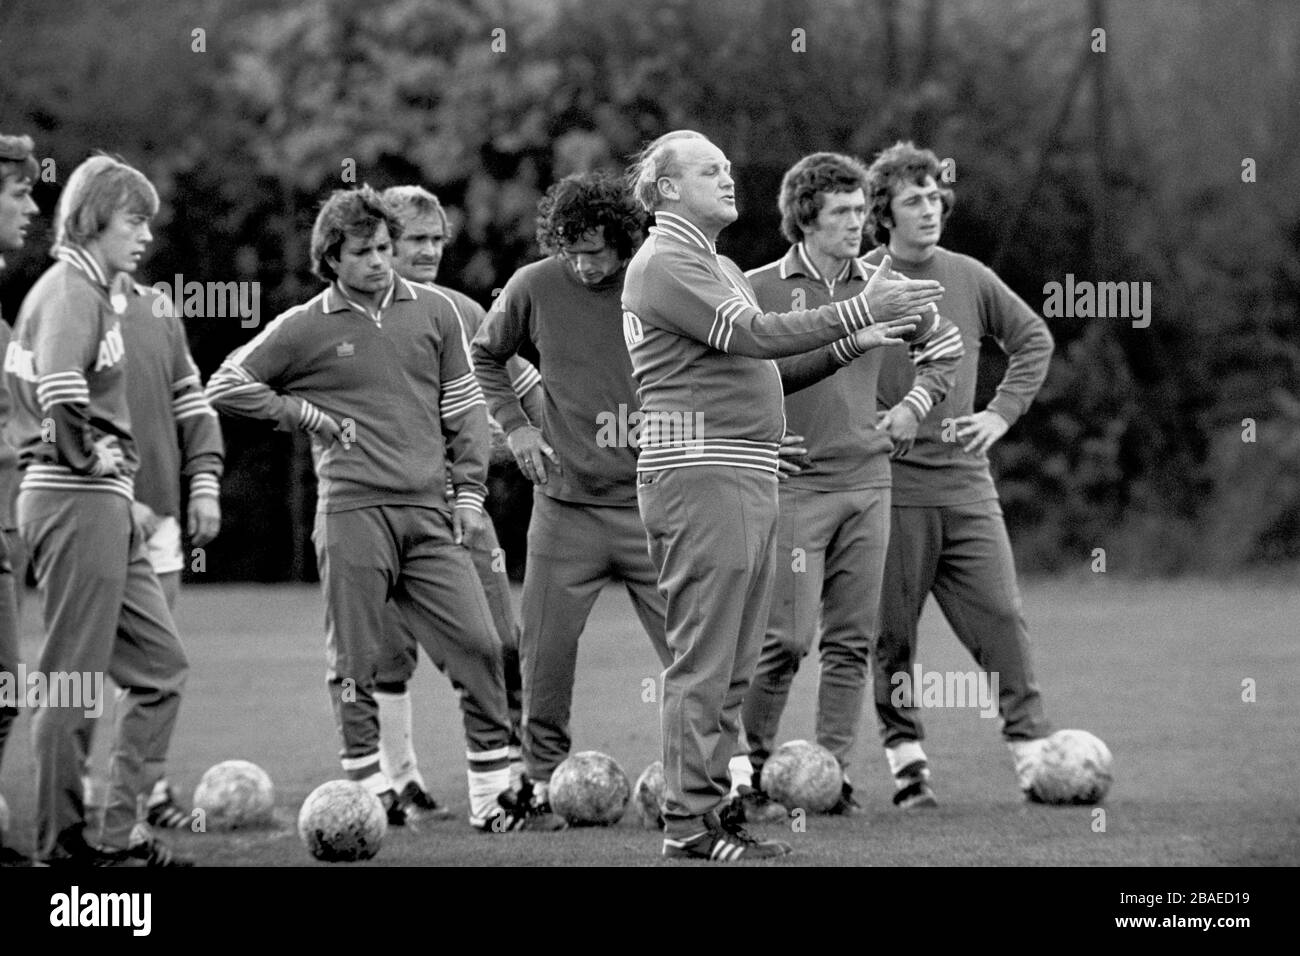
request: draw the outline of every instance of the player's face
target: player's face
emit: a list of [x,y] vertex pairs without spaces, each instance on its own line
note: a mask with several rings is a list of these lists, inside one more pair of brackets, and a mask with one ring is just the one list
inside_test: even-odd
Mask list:
[[866,216],[866,203],[864,190],[860,188],[852,192],[821,193],[819,210],[815,221],[804,230],[804,241],[812,252],[843,262],[859,255]]
[[345,291],[351,291],[361,295],[371,295],[383,292],[392,281],[392,245],[386,224],[381,222],[370,236],[348,234],[342,244],[338,258],[327,260],[336,273],[339,282]]
[[668,177],[676,187],[678,204],[672,211],[683,215],[707,234],[714,234],[738,218],[735,194],[735,182],[731,176],[731,165],[724,153],[715,144],[703,139],[688,139],[676,147],[677,175]]
[[110,277],[119,272],[134,273],[148,245],[153,239],[149,226],[150,216],[127,209],[120,209],[113,213],[108,223],[100,233],[87,243],[87,249],[101,261]]
[[436,279],[446,242],[446,225],[437,213],[415,217],[403,225],[402,236],[394,241],[393,267],[397,273],[406,279],[419,282],[430,283]]
[[594,286],[616,274],[623,264],[614,246],[607,244],[602,230],[594,230],[587,233],[579,240],[565,246],[560,252],[560,256],[584,285]]
[[5,177],[0,185],[0,253],[18,250],[23,246],[29,221],[39,210],[31,196],[32,182],[11,177]]
[[909,183],[901,187],[895,187],[890,204],[890,245],[901,250],[908,250],[914,258],[918,254],[929,254],[938,243],[941,235],[943,210],[940,190],[933,177],[927,175],[922,183]]

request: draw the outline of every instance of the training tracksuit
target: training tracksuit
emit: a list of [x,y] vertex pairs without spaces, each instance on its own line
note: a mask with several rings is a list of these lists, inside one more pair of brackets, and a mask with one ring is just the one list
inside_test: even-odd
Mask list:
[[225,452],[218,417],[209,403],[188,346],[186,333],[178,311],[167,297],[152,288],[128,282],[124,287],[128,305],[120,321],[129,360],[127,398],[140,461],[134,484],[135,500],[148,506],[156,515],[172,523],[171,528],[160,527],[146,545],[151,563],[161,580],[170,605],[174,607],[184,557],[180,547],[181,496],[179,478],[187,481],[189,498],[206,497],[219,498]]
[[[313,435],[313,457],[318,480],[318,510],[313,534],[326,604],[328,684],[343,743],[342,769],[376,793],[392,785],[379,769],[379,714],[373,695],[380,663],[401,651],[399,630],[387,626],[395,604],[459,689],[468,748],[471,819],[481,823],[508,784],[508,720],[500,647],[482,588],[467,550],[453,541],[452,504],[446,499],[448,464],[457,507],[483,508],[488,451],[488,424],[481,393],[471,371],[456,310],[447,295],[396,277],[375,313],[346,296],[337,283],[279,317],[249,343],[234,351],[208,383],[208,396],[218,411],[274,421],[281,430],[304,429]],[[340,426],[341,438],[327,446],[317,435],[326,414]]]
[[[134,539],[130,510],[138,458],[126,395],[127,353],[120,321],[129,301],[121,286],[113,288],[97,262],[81,248],[66,246],[26,296],[5,360],[6,377],[16,405],[12,431],[23,471],[17,503],[17,521],[41,592],[46,635],[37,669],[44,674],[108,674],[124,693],[117,706],[117,732],[109,766],[110,794],[98,839],[109,849],[125,849],[137,817],[137,802],[161,776],[188,668],[161,586],[148,561],[143,542]],[[47,859],[78,852],[85,823],[81,776],[94,727],[81,706],[43,706],[37,711],[32,726],[37,763],[37,856]],[[127,474],[107,475],[93,452],[96,441],[113,441],[125,455]]]
[[[1012,553],[986,454],[967,454],[955,433],[954,419],[972,413],[981,337],[992,336],[1009,356],[1008,368],[987,408],[1013,424],[1029,406],[1046,376],[1054,344],[1045,321],[988,268],[973,258],[938,247],[928,263],[912,263],[894,256],[893,268],[914,279],[936,279],[944,285],[944,313],[960,330],[966,348],[952,389],[923,422],[911,451],[893,463],[892,525],[885,575],[874,681],[876,711],[893,773],[921,757],[917,743],[924,735],[917,709],[893,706],[891,675],[911,672],[916,656],[917,623],[927,594],[933,593],[950,625],[984,671],[998,674],[1003,736],[1009,741],[1040,738],[1051,732],[1032,673],[1029,644]],[[879,379],[879,399],[885,407],[898,401],[912,386],[914,370],[901,356],[886,356]],[[878,263],[885,250],[879,247],[865,258]]]
[[[659,212],[649,237],[630,262],[623,292],[623,326],[644,418],[638,467],[638,499],[651,553],[667,603],[667,636],[674,658],[665,672],[661,710],[667,840],[692,838],[729,793],[728,763],[737,747],[741,701],[752,679],[767,618],[775,562],[778,450],[784,428],[782,375],[770,359],[831,346],[829,352],[846,362],[861,355],[848,337],[871,322],[864,296],[809,310],[763,314],[743,273],[691,222],[675,214]],[[693,422],[689,436],[681,426]]]
[[[519,760],[518,737],[522,711],[519,654],[519,626],[512,604],[509,579],[494,525],[488,520],[484,532],[471,547],[471,558],[481,583],[503,651],[503,670],[511,723],[511,761]],[[377,680],[380,691],[390,688],[395,691],[411,679],[416,666],[419,645],[408,623],[399,616],[394,626],[407,630],[398,652],[380,663]],[[484,309],[463,293],[433,283],[427,286],[452,300],[467,342],[473,338],[485,317]],[[520,358],[508,363],[511,386],[520,401],[540,409],[540,392],[533,390],[541,383],[536,368]],[[494,420],[488,420],[495,445],[501,429]],[[434,664],[444,670],[446,662],[434,656]]]
[[593,287],[586,287],[562,260],[552,257],[523,267],[510,278],[472,344],[475,368],[493,415],[507,434],[530,423],[511,383],[505,362],[517,354],[533,361],[541,373],[544,403],[539,427],[560,461],[558,469],[547,461],[547,483],[535,485],[522,604],[523,750],[529,778],[544,784],[571,749],[570,717],[579,638],[600,590],[611,580],[621,580],[661,662],[672,660],[665,638],[664,604],[646,548],[645,530],[636,506],[636,449],[619,435],[619,425],[637,410],[631,363],[622,342],[621,298],[624,270]]
[[[744,700],[743,723],[756,775],[772,751],[792,681],[803,657],[809,652],[820,623],[820,670],[815,739],[846,766],[860,719],[874,637],[889,530],[891,439],[876,427],[875,397],[881,360],[892,351],[905,352],[917,371],[917,381],[905,398],[920,420],[946,395],[963,352],[960,335],[954,325],[942,320],[921,327],[906,349],[898,346],[876,348],[832,377],[786,398],[786,429],[803,437],[811,464],[781,483],[774,586],[765,638],[752,685]],[[799,242],[781,259],[747,273],[761,309],[779,311],[797,302],[813,308],[860,294],[874,269],[858,259],[849,260],[837,276],[825,278]],[[782,370],[803,359],[779,359]]]

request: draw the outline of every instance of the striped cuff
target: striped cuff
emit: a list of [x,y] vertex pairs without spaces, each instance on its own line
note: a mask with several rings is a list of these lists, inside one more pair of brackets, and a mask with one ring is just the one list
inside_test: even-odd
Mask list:
[[850,334],[875,323],[871,315],[865,294],[860,294],[850,299],[844,300],[834,303],[834,307],[846,332]]
[[831,352],[839,363],[846,366],[859,357],[866,354],[866,350],[860,349],[857,345],[854,337],[850,336],[831,344]]
[[456,490],[455,507],[466,508],[483,512],[486,493],[475,488],[462,486]]
[[300,403],[299,416],[299,427],[309,433],[314,433],[324,421],[324,413],[309,402],[303,399],[299,399]]
[[192,476],[190,480],[190,498],[209,497],[220,499],[220,483],[218,477],[213,473],[200,473]]
[[918,423],[924,421],[933,406],[933,400],[928,391],[920,385],[916,385],[905,395],[902,401],[907,403],[912,410],[917,414]]

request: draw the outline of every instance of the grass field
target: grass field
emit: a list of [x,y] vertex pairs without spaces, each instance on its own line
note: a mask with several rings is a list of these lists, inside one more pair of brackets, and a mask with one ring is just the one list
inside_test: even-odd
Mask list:
[[[1295,743],[1300,722],[1300,588],[1278,584],[1134,583],[1100,575],[1083,580],[1026,582],[1025,609],[1035,644],[1038,678],[1055,726],[1088,728],[1103,738],[1115,754],[1116,783],[1104,808],[1104,832],[1092,808],[1050,808],[1023,804],[995,720],[981,719],[976,710],[927,710],[928,748],[942,807],[929,812],[899,813],[888,803],[892,790],[871,713],[865,714],[851,776],[867,811],[851,818],[811,817],[803,833],[778,823],[755,828],[766,836],[783,833],[796,852],[781,865],[1294,865],[1300,862],[1300,813]],[[321,597],[315,587],[207,586],[183,592],[177,618],[193,667],[172,754],[171,775],[186,803],[204,769],[226,758],[252,759],[272,775],[281,827],[248,835],[184,834],[175,840],[204,865],[303,865],[311,862],[292,827],[300,802],[318,783],[341,775],[324,681]],[[381,854],[369,864],[660,865],[660,837],[627,819],[612,829],[482,836],[465,824],[466,796],[459,712],[449,683],[423,660],[413,687],[418,751],[424,774],[437,796],[458,811],[458,819],[390,832]],[[632,778],[658,755],[657,705],[643,701],[643,680],[657,676],[657,664],[622,591],[610,589],[598,602],[582,644],[574,714],[575,747],[613,754]],[[0,785],[14,812],[13,844],[29,849],[34,777],[27,714],[22,715],[9,745]],[[932,603],[923,617],[921,662],[927,670],[968,670],[972,665]],[[811,659],[798,676],[781,739],[812,736],[816,665]],[[36,597],[30,593],[24,608],[24,658],[32,666],[39,646]],[[98,730],[95,767],[103,773],[109,725]],[[1243,680],[1255,681],[1256,702],[1243,702]]]

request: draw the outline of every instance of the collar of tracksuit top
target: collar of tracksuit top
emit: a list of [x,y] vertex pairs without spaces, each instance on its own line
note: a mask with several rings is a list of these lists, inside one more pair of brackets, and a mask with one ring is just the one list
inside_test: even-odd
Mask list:
[[833,297],[835,285],[847,279],[865,281],[869,278],[865,267],[859,258],[848,259],[833,279],[826,280],[808,253],[804,242],[800,241],[789,249],[787,253],[780,261],[778,272],[780,278],[784,280],[794,277],[804,277],[824,283]]
[[[63,244],[58,246],[55,255],[58,260],[69,264],[83,273],[106,293],[110,291],[110,281],[105,271],[96,260],[82,247],[70,244]],[[115,311],[122,311],[118,306],[120,302],[114,302]]]
[[322,306],[324,313],[329,314],[351,310],[369,318],[378,326],[382,328],[382,314],[395,301],[406,301],[415,299],[416,295],[408,282],[395,272],[392,272],[392,282],[382,298],[377,309],[373,312],[362,304],[345,293],[340,282],[336,280],[326,289]]

